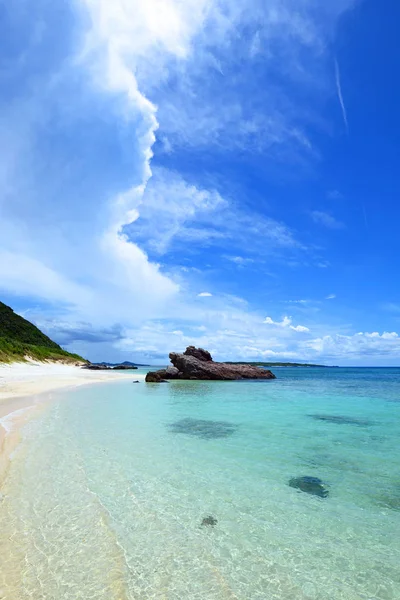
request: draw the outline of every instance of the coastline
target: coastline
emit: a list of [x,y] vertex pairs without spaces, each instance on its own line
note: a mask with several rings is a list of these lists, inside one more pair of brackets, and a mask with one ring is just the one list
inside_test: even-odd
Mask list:
[[0,487],[5,477],[11,457],[20,439],[20,431],[22,426],[37,413],[41,406],[52,400],[52,395],[47,393],[67,388],[73,388],[84,385],[117,381],[128,379],[144,381],[144,375],[136,373],[136,371],[90,371],[77,366],[52,362],[44,363],[31,360],[24,362],[19,362],[8,364],[0,364]]

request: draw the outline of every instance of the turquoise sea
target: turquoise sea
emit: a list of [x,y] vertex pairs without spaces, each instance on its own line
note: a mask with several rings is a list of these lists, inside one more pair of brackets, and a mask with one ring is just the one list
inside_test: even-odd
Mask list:
[[[400,600],[400,369],[332,369],[276,368],[277,380],[261,382],[174,382],[158,385],[126,381],[90,386],[58,394],[23,430],[23,440],[14,456],[9,475],[0,493],[0,600],[234,600]],[[323,499],[288,486],[291,477],[316,476],[329,486],[329,496]],[[217,521],[214,526],[201,523],[209,515]]]

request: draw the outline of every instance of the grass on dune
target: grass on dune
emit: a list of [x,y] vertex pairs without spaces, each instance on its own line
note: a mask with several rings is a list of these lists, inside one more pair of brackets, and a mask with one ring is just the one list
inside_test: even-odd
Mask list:
[[73,363],[80,362],[84,362],[83,358],[76,354],[72,354],[58,347],[53,348],[20,342],[11,339],[0,337],[0,362],[7,363],[18,361],[24,361],[28,357],[40,361],[60,361]]

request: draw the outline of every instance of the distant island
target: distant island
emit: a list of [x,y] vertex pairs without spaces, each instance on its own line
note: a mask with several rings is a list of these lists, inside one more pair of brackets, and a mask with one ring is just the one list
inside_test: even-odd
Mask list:
[[93,363],[91,364],[100,365],[104,365],[112,368],[115,367],[137,368],[142,367],[146,367],[151,366],[148,364],[134,363],[130,361],[126,361],[119,363],[112,363],[103,361],[99,363]]
[[137,370],[139,366],[148,366],[146,365],[137,365],[128,361],[124,361],[123,363],[109,363],[105,362],[97,363],[88,363],[83,366],[84,369],[93,370]]
[[29,358],[41,361],[49,360],[81,365],[86,363],[87,361],[77,354],[73,354],[64,350],[29,321],[14,313],[13,309],[0,301],[0,362],[7,363],[17,361],[23,361]]
[[321,368],[339,368],[338,366],[322,365],[318,364],[306,363],[280,362],[256,362],[236,361],[238,362],[227,361],[226,364],[244,364],[252,366],[263,367],[298,367]]

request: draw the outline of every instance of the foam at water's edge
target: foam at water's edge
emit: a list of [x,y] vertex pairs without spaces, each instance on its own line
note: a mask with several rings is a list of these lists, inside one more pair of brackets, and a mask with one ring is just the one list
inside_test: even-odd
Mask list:
[[1,418],[0,419],[0,426],[4,429],[7,434],[14,430],[15,426],[15,419],[20,417],[32,408],[34,407],[32,405],[27,407],[20,409],[14,411]]

